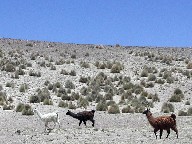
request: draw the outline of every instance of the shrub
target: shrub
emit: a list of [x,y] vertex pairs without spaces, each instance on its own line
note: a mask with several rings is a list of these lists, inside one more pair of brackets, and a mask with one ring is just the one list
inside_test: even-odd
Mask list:
[[6,83],[6,87],[12,87],[13,88],[14,87],[14,83],[8,82]]
[[15,107],[13,105],[9,105],[5,104],[4,106],[3,104],[3,110],[11,110]]
[[179,110],[178,112],[178,116],[187,116],[187,112],[183,111],[184,110]]
[[71,100],[71,97],[66,94],[63,94],[61,97],[62,100],[67,100],[67,101]]
[[98,111],[106,111],[107,109],[107,105],[105,100],[104,100],[102,101],[101,101],[97,104],[96,109]]
[[166,103],[163,103],[161,110],[161,112],[167,113],[172,112],[174,112],[174,106],[170,103],[164,102]]
[[133,110],[130,106],[126,106],[128,107],[124,107],[122,110],[122,113],[134,113],[134,108]]
[[148,81],[155,81],[156,80],[156,76],[154,74],[150,74],[148,77]]
[[52,65],[51,66],[50,70],[56,70],[56,66]]
[[178,95],[174,94],[174,96],[173,94],[169,100],[171,102],[181,102],[181,98],[182,100],[181,95]]
[[24,75],[25,74],[24,69],[23,71],[20,67],[19,70],[17,70],[18,75]]
[[168,81],[166,82],[170,84],[175,82],[173,81],[175,80],[174,77],[170,76],[171,77],[167,77],[166,81]]
[[154,87],[154,83],[153,82],[150,82],[146,83],[145,87],[147,88],[151,88]]
[[71,101],[68,105],[68,108],[71,109],[76,109],[76,107]]
[[53,90],[53,84],[49,84],[48,86],[48,90]]
[[141,77],[148,77],[148,72],[145,68],[141,73]]
[[40,99],[39,96],[35,95],[31,96],[30,97],[29,102],[32,103],[40,103]]
[[51,99],[44,99],[43,104],[44,105],[53,105],[53,103]]
[[75,85],[69,80],[67,80],[65,84],[65,88],[74,89],[75,87]]
[[152,101],[155,102],[160,102],[160,100],[157,94],[155,93],[156,94],[152,96]]
[[60,107],[64,108],[68,107],[68,103],[64,102],[65,101],[60,101],[58,105]]
[[87,106],[89,106],[89,104],[88,100],[82,97],[80,97],[77,103],[78,107],[84,107],[86,110]]
[[186,105],[190,105],[190,101],[186,101],[185,104]]
[[22,92],[26,92],[26,91],[28,88],[27,84],[22,84],[20,87],[19,91]]
[[33,44],[31,43],[27,43],[26,46],[33,47]]
[[25,104],[23,110],[22,111],[22,115],[34,115],[33,111],[30,105],[29,104]]
[[85,62],[82,62],[81,60],[80,65],[81,67],[86,68],[90,68],[90,67],[89,63]]
[[61,74],[68,75],[69,74],[66,70],[62,69],[60,73]]
[[47,79],[44,83],[44,85],[48,86],[50,83]]
[[0,92],[0,105],[5,105],[3,104],[7,103],[7,98],[6,93],[2,92]]
[[71,58],[76,59],[76,55],[74,53],[73,55],[72,53]]
[[76,100],[78,100],[80,96],[79,97],[79,93],[72,92],[71,97],[72,97]]
[[112,104],[114,105],[109,106],[108,113],[111,114],[115,114],[120,113],[119,106],[116,104]]
[[112,100],[111,100],[106,103],[108,107],[109,106],[116,104],[116,102]]
[[56,82],[55,84],[56,88],[60,88],[61,86],[60,82]]
[[43,102],[45,98],[46,99],[50,99],[50,93],[47,88],[43,88],[43,89],[38,91],[38,97],[39,97],[41,102]]
[[164,84],[166,82],[162,79],[158,79],[157,81],[156,79],[156,83],[160,84]]
[[6,63],[5,70],[7,72],[15,72],[16,70],[15,66],[13,64],[9,63],[7,65]]
[[83,86],[80,90],[80,93],[85,96],[88,95],[89,91],[88,88],[87,88]]
[[174,91],[174,94],[179,95],[179,94],[183,94],[183,92],[178,88],[177,87]]
[[104,97],[106,100],[112,100],[113,99],[113,95],[110,93],[106,93]]
[[115,64],[114,63],[111,69],[111,73],[120,73],[120,71],[121,69],[119,65]]
[[192,62],[189,62],[187,65],[187,69],[192,69]]
[[16,112],[22,112],[22,111],[24,108],[24,104],[23,103],[19,103],[16,108]]
[[88,82],[88,78],[84,77],[81,76],[79,80],[79,82],[83,83],[87,83]]
[[71,70],[71,72],[69,74],[72,76],[76,76],[76,74],[75,70]]
[[189,107],[187,111],[187,115],[190,116],[192,116],[192,107]]

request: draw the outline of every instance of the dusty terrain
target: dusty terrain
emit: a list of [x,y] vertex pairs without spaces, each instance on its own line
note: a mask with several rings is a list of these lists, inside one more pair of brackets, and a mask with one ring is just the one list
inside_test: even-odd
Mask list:
[[[191,62],[191,58],[192,52],[190,48],[171,48],[149,47],[128,47],[116,45],[115,46],[105,45],[93,45],[65,44],[61,43],[33,41],[6,39],[0,39],[1,60],[0,83],[1,87],[0,91],[6,95],[5,101],[1,100],[1,105],[0,113],[1,117],[0,130],[0,135],[1,143],[13,143],[17,144],[24,143],[91,143],[167,143],[191,143],[192,135],[192,116],[178,116],[180,110],[186,112],[191,106],[192,73],[190,68],[186,65]],[[88,85],[79,81],[80,77],[86,77],[90,80],[98,75],[102,71],[108,78],[121,77],[129,77],[132,84],[142,85],[142,90],[150,94],[158,96],[159,100],[155,101],[147,96],[147,101],[153,103],[151,110],[154,116],[165,115],[169,115],[173,112],[162,113],[162,105],[166,102],[171,103],[174,107],[174,112],[177,116],[177,125],[179,132],[179,139],[176,139],[176,135],[172,130],[169,138],[165,140],[166,134],[165,130],[163,134],[163,139],[156,139],[152,128],[149,124],[145,115],[140,112],[130,113],[122,113],[122,109],[128,105],[135,109],[132,102],[123,97],[123,103],[119,103],[122,99],[122,93],[117,93],[121,85],[116,83],[121,80],[112,81],[113,94],[112,99],[119,107],[121,113],[113,114],[109,114],[108,110],[104,111],[96,110],[97,100],[91,100],[87,106],[78,105],[79,99],[62,100],[69,104],[71,101],[77,108],[71,110],[75,113],[84,110],[95,109],[95,126],[94,129],[89,121],[85,127],[84,125],[78,126],[78,120],[72,118],[66,115],[68,107],[63,108],[58,106],[61,99],[56,92],[49,90],[52,105],[46,105],[42,102],[38,103],[30,103],[30,97],[37,94],[37,89],[47,88],[44,82],[48,81],[52,84],[58,82],[65,88],[67,80],[72,81],[75,86],[67,95],[71,96],[71,92],[79,92],[81,97],[87,99],[90,93],[86,94],[81,93],[82,88]],[[61,125],[60,130],[57,125],[53,130],[48,133],[44,133],[44,124],[37,115],[24,115],[20,112],[16,112],[16,108],[19,103],[28,104],[33,108],[36,108],[43,113],[58,111]],[[162,85],[154,81],[149,81],[147,77],[142,77],[141,74],[145,66],[149,67],[153,67],[159,72],[155,73],[156,79],[161,79],[160,72],[163,68],[171,72],[171,83],[167,79]],[[120,63],[124,67],[118,72],[113,74],[109,68],[101,69],[95,65],[96,61],[103,63],[109,61],[111,62],[115,61]],[[15,78],[15,71],[9,72],[5,70],[5,65],[10,62],[14,62],[15,70],[18,70],[21,65],[27,65],[23,69],[24,73]],[[179,102],[170,102],[170,98],[178,87],[181,90],[184,96]],[[75,70],[76,76],[61,74],[62,68],[68,72]],[[3,110],[3,105],[11,105],[15,107],[10,110]],[[101,86],[101,90],[97,94],[101,95],[105,98],[106,91]],[[39,72],[41,76],[30,76],[30,71]],[[136,98],[140,97],[142,93],[133,92],[132,96]],[[144,81],[147,83],[151,82],[155,85],[151,87],[141,83]],[[25,91],[20,90],[22,84],[28,85]],[[89,64],[88,68],[82,67],[82,61]],[[55,64],[60,60],[65,62],[59,64]],[[12,85],[10,87],[6,86],[8,82]],[[27,66],[28,62],[32,66]],[[51,69],[51,66],[55,67],[55,69]],[[108,109],[111,109],[109,104]],[[11,97],[12,101],[9,100]],[[50,125],[53,126],[52,122]]]

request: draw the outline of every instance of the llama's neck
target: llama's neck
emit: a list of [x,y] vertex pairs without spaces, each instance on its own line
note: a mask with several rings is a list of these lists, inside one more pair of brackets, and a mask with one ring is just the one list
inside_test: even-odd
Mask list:
[[36,114],[38,115],[41,120],[43,115],[37,110],[35,110]]
[[150,124],[154,127],[155,125],[155,119],[152,115],[152,113],[147,113],[146,116]]
[[77,118],[77,114],[74,113],[70,111],[69,110],[69,115],[72,117],[77,119],[78,117]]

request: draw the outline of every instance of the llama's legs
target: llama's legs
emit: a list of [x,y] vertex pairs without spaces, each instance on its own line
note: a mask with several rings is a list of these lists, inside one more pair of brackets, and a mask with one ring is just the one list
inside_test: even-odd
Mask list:
[[86,121],[83,121],[85,126],[86,126]]
[[82,120],[80,120],[79,125],[80,126],[82,122]]
[[154,129],[154,132],[157,140],[157,136],[156,132],[160,129]]
[[160,129],[160,139],[161,139],[163,131],[163,129]]
[[178,139],[178,131],[176,127],[172,127],[171,129],[176,132],[176,133]]
[[92,123],[93,128],[94,126],[95,120],[91,119],[90,120]]
[[43,131],[46,131],[46,129],[48,126],[48,122],[45,122],[45,130]]
[[166,137],[167,139],[170,133],[170,129],[168,129],[167,132],[167,137]]
[[59,129],[60,127],[60,123],[58,119],[57,122],[58,126],[59,124]]

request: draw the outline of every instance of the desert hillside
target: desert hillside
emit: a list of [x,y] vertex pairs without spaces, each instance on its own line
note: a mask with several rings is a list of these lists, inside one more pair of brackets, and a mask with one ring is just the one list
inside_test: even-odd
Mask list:
[[[192,129],[192,101],[191,97],[192,81],[192,50],[189,48],[181,48],[145,47],[113,45],[75,44],[53,42],[33,41],[1,38],[0,41],[0,103],[1,107],[0,112],[1,117],[0,130],[0,135],[2,143],[84,143],[185,143],[191,143],[192,135],[190,132]],[[156,141],[152,128],[147,120],[146,116],[142,112],[148,107],[155,116],[176,114],[177,125],[179,133],[179,139],[176,139],[176,134],[172,130],[168,139],[165,139],[166,135],[166,130],[163,134],[163,139],[159,139],[159,133]],[[58,111],[61,127],[56,126],[52,131],[44,132],[45,125],[33,111],[36,107],[42,114]],[[75,113],[86,110],[92,110],[96,110],[94,118],[95,120],[95,127],[91,127],[91,122],[87,122],[87,127],[83,124],[79,126],[79,121],[65,114],[69,110]],[[53,122],[49,125],[53,128]]]

